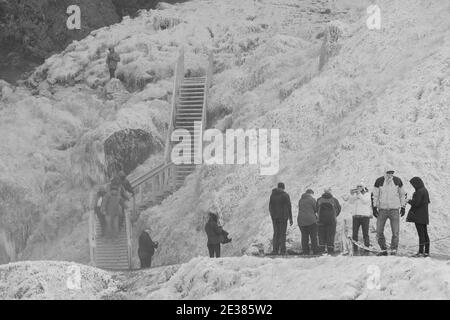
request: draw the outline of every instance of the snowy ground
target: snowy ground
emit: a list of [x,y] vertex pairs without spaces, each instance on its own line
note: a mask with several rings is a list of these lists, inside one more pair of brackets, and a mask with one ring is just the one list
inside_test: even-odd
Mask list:
[[244,300],[249,299],[261,300],[268,299],[341,299],[345,300],[362,299],[376,300],[385,299],[450,299],[450,263],[431,259],[417,259],[394,257],[336,257],[275,259],[250,257],[212,259],[201,257],[192,259],[186,264],[125,273],[109,273],[93,268],[74,264],[81,268],[81,284],[79,289],[72,289],[66,286],[71,273],[67,270],[73,264],[57,262],[26,262],[0,266],[0,299],[226,299]]

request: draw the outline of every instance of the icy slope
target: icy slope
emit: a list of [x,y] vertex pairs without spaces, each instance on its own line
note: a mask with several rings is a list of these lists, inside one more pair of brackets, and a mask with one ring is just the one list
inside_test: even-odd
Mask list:
[[[203,167],[184,188],[160,206],[147,211],[144,219],[162,245],[156,260],[157,264],[187,261],[194,256],[207,254],[204,230],[205,214],[210,207],[217,209],[227,230],[231,232],[233,243],[224,247],[224,255],[239,255],[246,251],[257,252],[260,248],[269,249],[272,229],[267,207],[271,188],[279,181],[284,181],[294,203],[294,221],[296,217],[296,203],[304,190],[311,186],[319,196],[324,187],[331,186],[337,198],[347,194],[349,189],[363,179],[370,187],[376,178],[381,175],[385,165],[392,165],[403,180],[410,195],[414,192],[408,182],[415,174],[423,177],[431,195],[431,223],[430,232],[432,240],[448,236],[449,220],[446,205],[446,192],[449,188],[450,143],[449,136],[450,112],[448,108],[450,96],[449,32],[450,22],[442,12],[449,12],[450,4],[445,1],[380,1],[383,22],[381,31],[372,31],[367,28],[364,14],[354,23],[339,23],[343,32],[338,55],[332,58],[319,75],[316,70],[318,56],[301,41],[287,41],[289,45],[297,44],[294,50],[283,47],[280,53],[275,46],[287,35],[273,35],[250,53],[240,69],[232,68],[215,76],[211,109],[221,105],[230,113],[232,127],[281,129],[280,173],[275,177],[261,177],[257,168],[242,166]],[[413,225],[405,223],[402,218],[400,237],[400,249],[404,252],[415,252],[417,239]],[[291,79],[300,79],[297,87],[284,101],[279,100],[280,87]],[[295,224],[288,232],[288,247],[299,250],[299,231]],[[450,241],[432,243],[432,252],[449,252]],[[291,7],[290,15],[297,11]]]
[[[450,299],[450,267],[448,262],[428,259],[413,259],[394,257],[352,257],[326,257],[306,259],[277,259],[246,257],[211,259],[202,257],[193,259],[184,264],[123,273],[110,273],[86,266],[71,263],[42,261],[17,263],[0,266],[0,299],[226,299],[240,300],[291,299],[351,299],[369,300],[392,299]],[[76,287],[76,274],[73,270],[80,267],[80,286]]]
[[181,266],[172,278],[157,291],[151,293],[146,298],[153,299],[258,299],[358,299],[365,300],[394,299],[450,299],[450,282],[449,263],[427,259],[414,259],[391,257],[380,258],[376,257],[367,258],[326,257],[307,259],[274,259],[247,257],[218,259],[196,258]]
[[[119,282],[115,281],[109,273],[98,269],[79,264],[64,262],[38,261],[34,262],[21,262],[8,264],[0,266],[0,299],[37,299],[41,300],[78,299],[86,300],[95,299],[104,299],[118,290]],[[80,278],[80,282],[76,281]]]

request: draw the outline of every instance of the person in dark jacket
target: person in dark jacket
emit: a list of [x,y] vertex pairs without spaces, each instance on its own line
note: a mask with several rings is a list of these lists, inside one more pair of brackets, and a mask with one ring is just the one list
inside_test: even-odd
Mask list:
[[107,55],[106,62],[110,75],[110,79],[116,78],[115,77],[115,72],[117,68],[118,62],[120,61],[120,57],[115,51],[114,47],[110,47]]
[[131,185],[131,184],[127,178],[125,173],[123,172],[125,171],[120,171],[118,174],[119,179],[120,177],[120,182],[126,192],[130,193],[133,197],[134,195],[134,191]]
[[411,200],[408,201],[411,207],[408,213],[406,221],[409,222],[415,223],[419,239],[419,252],[414,256],[419,257],[428,257],[430,248],[430,241],[427,230],[427,226],[429,223],[429,217],[428,206],[430,202],[429,194],[421,178],[417,177],[413,177],[410,181],[415,190]]
[[120,191],[120,194],[123,200],[124,205],[123,210],[124,208],[123,213],[119,218],[119,227],[121,230],[124,225],[125,216],[126,202],[130,200],[130,198],[128,194],[129,192],[133,197],[134,195],[134,191],[131,185],[124,172],[125,171],[119,171],[119,173],[112,179],[111,184],[118,187]]
[[139,239],[138,255],[140,260],[141,268],[141,269],[150,268],[151,266],[151,261],[154,254],[155,249],[158,248],[158,242],[153,242],[150,235],[150,231],[151,230],[147,229],[140,234]]
[[119,219],[123,213],[124,207],[124,203],[122,198],[120,195],[119,188],[115,185],[111,185],[109,190],[104,197],[102,201],[101,210],[102,214],[104,214],[106,222],[105,234],[108,238],[117,237],[119,232]]
[[103,199],[107,192],[105,187],[104,186],[100,186],[96,194],[95,200],[94,203],[94,211],[98,218],[100,224],[101,230],[101,236],[104,236],[105,232],[106,221],[105,216],[101,209]]
[[298,204],[298,216],[297,221],[301,232],[302,238],[302,250],[304,255],[309,255],[310,251],[309,240],[311,240],[311,245],[313,254],[319,254],[318,243],[318,233],[317,216],[316,212],[317,208],[316,201],[313,197],[314,192],[309,188],[301,197]]
[[282,255],[286,254],[286,241],[287,221],[289,220],[291,227],[293,223],[291,202],[288,193],[285,192],[285,187],[284,183],[279,182],[277,188],[272,190],[269,203],[269,210],[272,220],[274,233],[273,234],[273,249],[270,255],[278,255],[279,253]]
[[219,225],[218,220],[218,214],[211,212],[209,212],[209,218],[205,226],[205,231],[207,235],[207,247],[211,258],[220,258],[220,243],[227,243],[232,241],[232,239],[228,238],[228,233]]
[[331,188],[325,189],[323,194],[317,201],[318,225],[319,245],[321,253],[324,253],[326,248],[328,254],[334,254],[334,245],[336,230],[336,219],[339,215],[341,210],[341,206],[339,202],[331,193]]

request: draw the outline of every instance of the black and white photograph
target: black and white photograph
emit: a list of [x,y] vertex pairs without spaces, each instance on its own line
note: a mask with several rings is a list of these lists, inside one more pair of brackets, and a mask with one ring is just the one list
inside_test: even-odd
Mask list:
[[121,300],[172,301],[162,316],[184,318],[268,317],[278,315],[277,301],[289,300],[298,312],[301,300],[450,300],[450,81],[450,0],[0,0],[0,300]]

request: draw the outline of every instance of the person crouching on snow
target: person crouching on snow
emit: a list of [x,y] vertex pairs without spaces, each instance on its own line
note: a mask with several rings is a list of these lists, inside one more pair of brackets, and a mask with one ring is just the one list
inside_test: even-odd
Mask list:
[[207,235],[208,240],[207,241],[207,247],[211,258],[220,258],[220,247],[221,243],[228,243],[232,241],[232,239],[228,238],[228,234],[218,223],[218,214],[211,212],[209,212],[209,218],[205,226],[205,231]]

